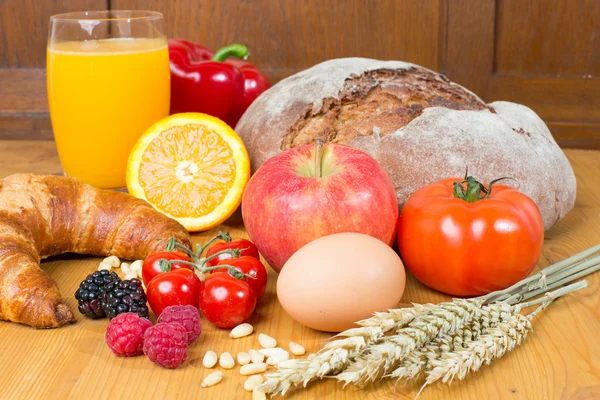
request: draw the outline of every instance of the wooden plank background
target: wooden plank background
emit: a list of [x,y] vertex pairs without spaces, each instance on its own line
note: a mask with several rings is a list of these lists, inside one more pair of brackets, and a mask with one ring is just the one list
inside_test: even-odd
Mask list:
[[168,37],[181,37],[216,48],[235,41],[245,42],[251,49],[253,61],[265,71],[273,82],[327,59],[351,56],[406,60],[445,73],[452,79],[473,90],[487,101],[506,100],[527,104],[546,121],[560,144],[565,147],[600,148],[600,0],[538,0],[531,2],[515,0],[220,0],[5,0],[0,2],[0,138],[52,139],[46,99],[44,66],[48,19],[53,14],[78,10],[121,9],[147,9],[160,11],[165,15]]

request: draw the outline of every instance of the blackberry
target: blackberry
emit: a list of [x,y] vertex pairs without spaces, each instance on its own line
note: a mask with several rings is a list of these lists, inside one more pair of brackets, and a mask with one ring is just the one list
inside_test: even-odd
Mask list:
[[102,270],[90,274],[80,283],[79,287],[75,293],[75,297],[78,301],[78,309],[81,314],[93,319],[105,317],[106,316],[105,312],[102,308],[101,301],[108,287],[121,281],[117,274],[114,272],[110,273],[106,270]]
[[149,318],[149,311],[146,305],[146,295],[142,287],[142,282],[137,279],[130,279],[112,283],[106,286],[106,290],[101,300],[101,306],[107,316],[111,319],[122,313],[128,312],[132,312],[143,318]]

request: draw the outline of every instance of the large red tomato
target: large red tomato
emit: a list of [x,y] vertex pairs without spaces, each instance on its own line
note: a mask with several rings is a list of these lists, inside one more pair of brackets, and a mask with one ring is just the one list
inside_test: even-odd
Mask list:
[[410,197],[405,204],[398,221],[398,246],[405,265],[422,283],[436,290],[456,296],[468,296],[481,295],[508,287],[527,276],[536,265],[542,249],[544,234],[542,217],[536,205],[528,196],[508,186],[496,185],[484,186],[471,177],[463,179],[449,178],[421,188]]

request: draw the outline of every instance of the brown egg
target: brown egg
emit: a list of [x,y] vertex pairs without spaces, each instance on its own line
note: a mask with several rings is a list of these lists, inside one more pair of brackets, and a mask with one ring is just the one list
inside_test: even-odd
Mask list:
[[313,329],[332,332],[339,332],[355,326],[353,322],[370,317],[375,311],[383,311],[397,306],[403,294],[405,286],[405,269],[399,257],[386,243],[367,235],[356,233],[340,233],[319,238],[302,247],[286,262],[279,275],[277,283],[277,294],[282,307],[297,321]]

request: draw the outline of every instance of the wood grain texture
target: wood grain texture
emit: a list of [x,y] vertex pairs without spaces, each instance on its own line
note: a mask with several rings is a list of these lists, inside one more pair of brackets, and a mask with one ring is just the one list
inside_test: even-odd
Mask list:
[[442,0],[380,0],[366,2],[362,0],[308,0],[300,1],[278,0],[182,0],[170,2],[159,0],[111,0],[111,7],[115,9],[135,9],[144,8],[162,12],[165,17],[168,37],[182,37],[194,42],[202,43],[215,50],[235,41],[241,41],[248,45],[251,52],[251,60],[276,80],[331,58],[358,56],[385,59],[406,59],[433,69],[440,69],[441,63],[440,42],[443,38],[444,6]]
[[560,144],[567,147],[600,148],[600,24],[600,1],[539,0],[534,2],[510,0],[349,0],[342,2],[334,0],[173,0],[68,0],[4,0],[0,7],[0,138],[50,138],[43,71],[48,18],[53,13],[87,9],[103,9],[109,5],[114,9],[151,9],[163,12],[169,37],[181,37],[216,48],[235,41],[246,42],[252,51],[251,60],[264,70],[273,83],[324,60],[350,56],[406,60],[446,73],[450,78],[472,90],[486,101],[507,100],[528,105],[544,119]]
[[598,133],[600,130],[600,123],[599,123],[548,121],[548,126],[560,147],[565,148],[581,148],[600,150],[600,137]]
[[108,0],[2,0],[0,4],[0,24],[2,36],[0,40],[0,68],[41,68],[45,67],[47,37],[48,33],[49,19],[52,15],[69,12],[78,11],[107,10],[108,6]]
[[[521,102],[528,105],[553,127],[557,140],[564,144],[573,144],[582,139],[581,135],[584,131],[591,147],[596,147],[600,139],[600,59],[600,27],[597,23],[600,18],[600,3],[592,1],[571,2],[567,0],[547,0],[523,3],[516,0],[499,0],[496,5],[494,56],[494,64],[487,87],[481,95],[504,100]],[[576,137],[573,131],[566,134],[567,125],[575,125],[580,136]]]
[[0,170],[2,173],[0,179],[8,175],[16,173],[32,173],[54,175],[62,175],[62,172],[56,147],[53,141],[17,140],[12,141],[0,140]]
[[[235,340],[227,338],[228,331],[218,330],[203,320],[203,332],[199,341],[190,347],[190,355],[184,366],[176,370],[166,370],[151,364],[145,357],[117,358],[107,349],[103,338],[107,320],[89,320],[79,316],[75,324],[54,330],[40,331],[10,323],[0,322],[0,374],[3,378],[0,393],[2,399],[44,398],[53,399],[111,399],[179,399],[196,398],[221,400],[251,398],[242,388],[244,378],[239,375],[238,368],[224,371],[224,380],[213,388],[202,389],[199,382],[210,372],[202,367],[201,360],[207,350],[236,352],[259,347],[256,333],[246,338]],[[536,400],[600,398],[600,342],[596,339],[600,331],[600,272],[588,278],[589,287],[555,302],[534,321],[534,331],[518,349],[461,382],[448,386],[439,385],[425,389],[419,398],[425,400],[458,399],[521,399]],[[600,184],[600,151],[566,150],[567,155],[574,168],[578,183],[578,195],[575,209],[562,221],[547,232],[543,252],[538,268],[554,263],[600,242]],[[276,299],[275,288],[276,274],[270,270],[268,290],[251,321],[257,333],[263,332],[275,336],[284,347],[291,340],[305,345],[309,352],[315,352],[331,336],[308,329],[293,321],[281,308]],[[367,399],[413,399],[419,388],[415,385],[394,388],[393,382],[385,381],[364,389],[347,388],[328,380],[311,386],[307,390],[293,390],[286,398],[296,400],[331,399],[344,400]],[[46,157],[54,152],[52,142],[23,142],[21,147],[15,147],[17,142],[0,141],[0,178],[16,171],[47,173],[60,170],[55,157]],[[80,281],[97,267],[100,258],[62,256],[44,262],[42,266],[57,282],[64,297],[74,310],[76,303],[72,295]],[[449,298],[424,287],[409,275],[402,305],[412,302],[440,302]],[[211,232],[194,235],[194,242],[201,243],[218,229],[229,230],[234,237],[248,237],[237,212],[229,221]]]
[[52,134],[47,102],[45,72],[47,36],[50,17],[56,14],[77,11],[104,10],[108,8],[108,0],[2,0],[0,4],[0,138],[19,139],[52,139]]
[[498,74],[520,75],[530,77],[536,76],[573,77],[590,77],[600,75],[600,4],[595,0],[582,0],[575,3],[569,0],[548,0],[528,2],[517,0],[498,0],[496,8],[496,39],[494,72]]
[[53,139],[50,119],[48,110],[45,68],[25,69],[13,68],[11,69],[0,69],[0,138],[17,139]]
[[559,144],[565,147],[600,148],[600,78],[595,75],[600,65],[600,28],[593,22],[600,11],[600,3],[595,1],[570,2],[566,0],[542,0],[534,2],[521,2],[517,0],[488,0],[474,1],[448,0],[448,11],[447,44],[444,70],[449,78],[467,87],[488,102],[502,100],[524,104],[534,110],[548,125]]
[[495,1],[491,0],[472,1],[448,0],[447,42],[443,72],[452,80],[464,85],[485,100],[489,100],[485,95],[493,65],[493,54]]
[[20,113],[24,112],[35,113],[42,113],[48,111],[48,107],[46,91],[46,75],[44,69],[15,69],[0,69],[0,82],[4,82],[0,87],[0,109],[4,113]]

